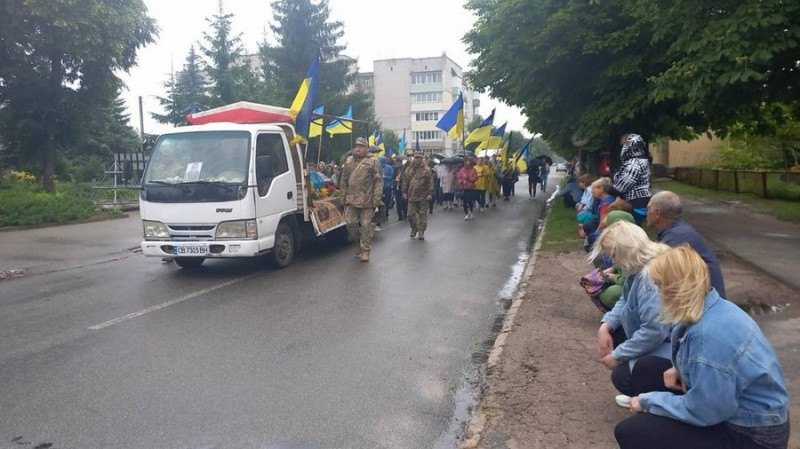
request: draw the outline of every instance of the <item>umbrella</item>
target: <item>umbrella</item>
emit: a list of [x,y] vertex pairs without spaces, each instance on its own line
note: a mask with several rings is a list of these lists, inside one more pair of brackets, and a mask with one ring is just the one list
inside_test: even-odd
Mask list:
[[378,153],[382,151],[381,149],[376,146],[370,146],[369,151],[371,153]]
[[540,166],[544,165],[544,163],[542,159],[538,157],[533,157],[535,158],[530,158],[526,160],[527,165],[531,166],[532,165]]
[[538,155],[540,156],[536,156],[536,158],[546,162],[549,165],[553,165],[553,160],[549,156],[543,155]]
[[440,160],[446,158],[446,156],[440,153],[432,153],[431,156],[433,156],[435,158]]
[[463,164],[464,160],[464,158],[460,156],[449,156],[451,157],[446,157],[442,159],[441,158],[441,163],[447,165],[456,165]]

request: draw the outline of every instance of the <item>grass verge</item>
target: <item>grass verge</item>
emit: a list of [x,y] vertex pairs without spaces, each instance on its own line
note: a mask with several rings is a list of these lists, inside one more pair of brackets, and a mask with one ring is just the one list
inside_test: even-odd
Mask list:
[[575,209],[565,207],[560,198],[556,198],[548,215],[545,226],[540,251],[553,252],[565,252],[578,251],[582,250],[584,239],[579,236],[577,227],[576,214]]
[[681,196],[685,196],[710,199],[721,201],[741,202],[750,206],[756,210],[773,216],[781,220],[796,223],[800,223],[800,202],[771,199],[767,199],[748,194],[737,194],[728,192],[705,189],[693,186],[676,181],[663,181],[652,184],[656,190],[669,190]]

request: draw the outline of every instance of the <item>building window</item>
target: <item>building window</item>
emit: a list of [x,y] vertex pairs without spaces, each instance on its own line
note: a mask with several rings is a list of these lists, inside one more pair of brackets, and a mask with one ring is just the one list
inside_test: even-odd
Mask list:
[[425,92],[423,93],[418,93],[412,94],[412,103],[423,103],[442,102],[442,92]]
[[411,84],[419,84],[442,83],[442,72],[426,72],[424,73],[415,73],[411,75]]
[[439,119],[439,112],[418,112],[420,113],[415,113],[414,118],[415,121],[438,121]]
[[414,139],[417,139],[421,141],[433,141],[431,140],[442,141],[442,131],[416,131],[412,134],[414,134]]

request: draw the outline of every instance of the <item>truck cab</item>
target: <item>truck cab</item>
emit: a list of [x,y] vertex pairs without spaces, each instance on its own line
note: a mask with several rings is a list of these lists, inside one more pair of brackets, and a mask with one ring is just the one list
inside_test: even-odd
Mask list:
[[303,239],[333,234],[339,240],[347,240],[342,206],[335,197],[323,202],[313,200],[299,145],[289,145],[295,133],[290,123],[235,123],[213,121],[202,125],[181,127],[159,136],[140,185],[140,207],[144,238],[141,244],[143,255],[153,257],[171,257],[182,267],[199,267],[207,258],[236,258],[268,255],[275,266],[284,267],[290,264]]

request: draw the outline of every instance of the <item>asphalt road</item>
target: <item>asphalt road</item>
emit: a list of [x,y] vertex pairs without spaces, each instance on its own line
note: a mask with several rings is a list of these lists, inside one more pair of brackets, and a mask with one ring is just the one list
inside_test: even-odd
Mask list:
[[187,270],[129,251],[139,240],[138,217],[99,223],[0,233],[0,269],[29,268],[27,275],[0,283],[0,448],[393,448],[455,448],[475,395],[475,381],[496,323],[521,274],[545,195],[532,202],[523,192],[528,185],[524,178],[516,187],[519,195],[465,223],[462,212],[435,210],[424,242],[409,238],[407,223],[392,220],[376,238],[370,263],[360,263],[351,249],[318,244],[308,246],[290,268],[272,271],[251,260],[207,261],[200,270]]

